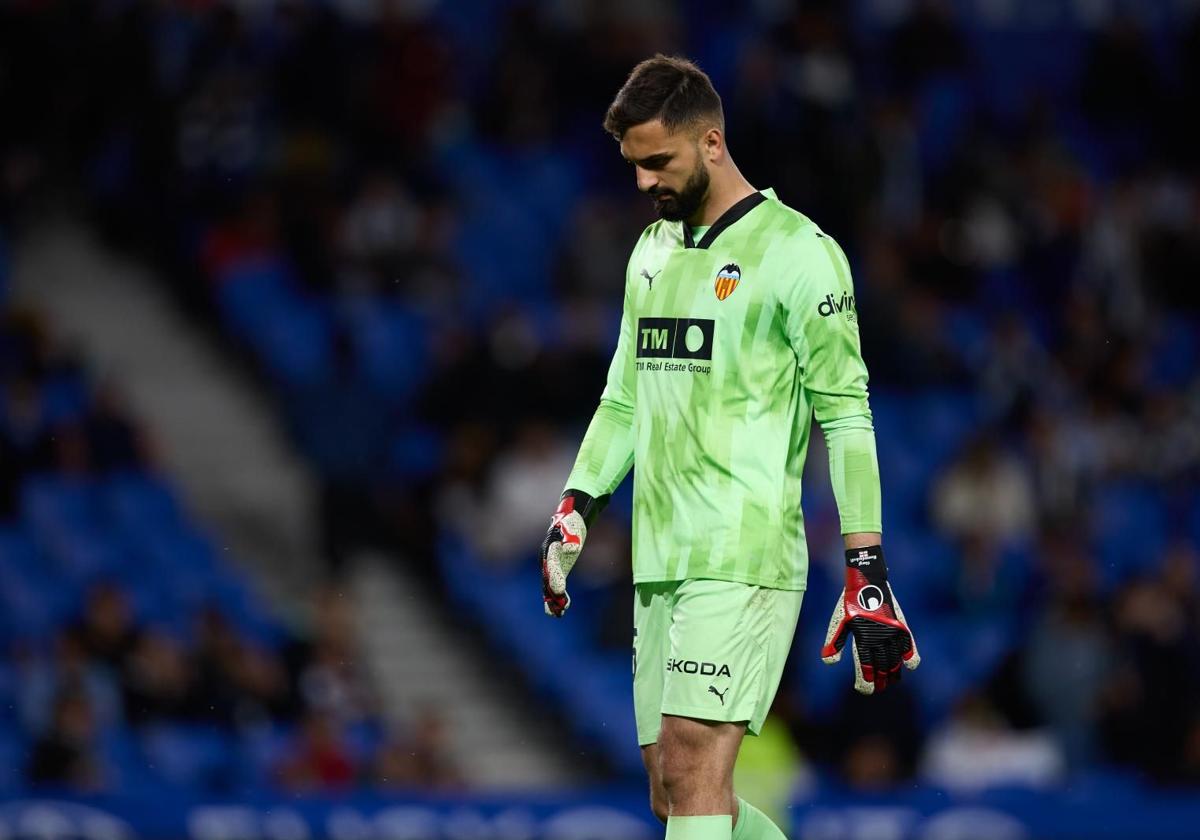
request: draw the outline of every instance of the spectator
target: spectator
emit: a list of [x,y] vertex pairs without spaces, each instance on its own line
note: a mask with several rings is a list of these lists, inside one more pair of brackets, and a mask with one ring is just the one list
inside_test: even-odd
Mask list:
[[[563,479],[570,472],[572,456],[563,440],[544,424],[529,421],[519,429],[513,449],[497,460],[491,472],[486,495],[482,501],[482,515],[471,519],[476,525],[461,535],[472,543],[487,561],[495,565],[510,565],[527,546],[530,535],[546,528],[545,497],[556,499],[561,492]],[[446,525],[453,528],[466,522],[455,512],[462,509],[451,503],[444,507],[441,514]]]
[[935,484],[932,497],[933,517],[940,530],[949,535],[964,539],[977,538],[999,544],[1006,544],[1029,537],[1036,523],[1033,490],[1025,467],[1019,460],[1002,452],[987,433],[980,433],[968,445],[957,460]]
[[298,700],[307,708],[330,716],[340,724],[347,727],[373,721],[375,714],[375,702],[367,676],[359,664],[360,645],[354,627],[353,599],[345,597],[339,589],[331,586],[321,589],[315,597],[310,625],[311,638],[294,645],[294,667]]
[[984,698],[969,693],[958,705],[953,715],[931,733],[921,760],[921,777],[937,787],[956,792],[971,793],[988,787],[1016,785],[1043,788],[1058,783],[1065,773],[1065,760],[1059,745],[1044,731],[1019,732],[1010,727]]
[[1083,767],[1094,760],[1097,747],[1095,728],[1101,713],[1102,692],[1111,675],[1110,643],[1102,620],[1105,610],[1097,592],[1095,561],[1076,550],[1046,559],[1050,566],[1050,599],[1035,623],[1025,646],[1024,687],[1039,715],[1056,737],[1072,769]]
[[192,663],[177,640],[161,632],[149,631],[141,635],[126,660],[122,675],[122,684],[126,720],[134,725],[190,719],[199,714],[195,672]]
[[339,726],[329,717],[323,714],[315,713],[306,716],[288,755],[275,771],[281,785],[287,789],[296,792],[331,791],[345,790],[355,782],[357,772]]
[[444,718],[433,709],[425,708],[418,716],[406,737],[393,736],[378,752],[374,760],[373,777],[376,785],[386,789],[422,788],[440,790],[460,789],[464,784],[464,779],[451,757],[447,737],[447,728]]
[[94,404],[87,421],[87,436],[95,467],[100,473],[107,474],[122,470],[132,470],[146,464],[149,460],[143,433],[129,418],[129,413],[123,396],[113,383],[106,383],[96,390]]
[[105,772],[95,744],[95,727],[91,708],[85,695],[68,690],[58,696],[54,703],[51,727],[34,742],[27,770],[27,777],[32,785],[66,788],[82,793],[95,792],[104,789],[110,781]]
[[99,729],[107,729],[121,720],[121,707],[118,683],[110,670],[89,659],[77,635],[70,632],[60,632],[54,641],[54,656],[52,661],[37,657],[21,671],[20,692],[20,718],[26,731],[41,735],[50,729],[57,698],[69,695],[80,695],[86,700],[93,720]]
[[113,674],[120,674],[124,668],[126,659],[136,646],[139,635],[126,592],[116,584],[110,582],[100,584],[92,588],[88,595],[83,614],[73,630],[87,656],[108,667]]
[[[1194,549],[1177,545],[1172,548],[1158,574],[1130,582],[1118,593],[1114,613],[1117,649],[1116,675],[1103,699],[1103,728],[1109,749],[1118,758],[1147,769],[1155,779],[1173,782],[1195,779],[1197,768],[1195,746],[1196,712],[1200,707],[1200,659],[1196,652],[1200,638],[1200,595],[1197,591],[1197,558]],[[1163,721],[1180,721],[1180,727],[1162,725]]]
[[868,697],[848,689],[839,702],[828,745],[837,761],[840,777],[851,788],[861,791],[885,791],[912,776],[916,765],[922,734],[916,727],[916,706],[912,694],[902,685],[876,697]]

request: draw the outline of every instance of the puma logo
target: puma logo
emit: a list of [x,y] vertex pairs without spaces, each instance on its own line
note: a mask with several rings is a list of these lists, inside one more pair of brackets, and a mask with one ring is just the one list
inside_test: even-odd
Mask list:
[[652,276],[644,267],[641,271],[641,276],[648,280],[648,289],[652,292],[652,287],[653,279],[661,273],[661,268],[658,272],[657,270]]
[[719,692],[714,686],[710,685],[708,688],[708,691],[718,696],[722,706],[724,705],[724,695],[728,692],[728,688],[723,692]]

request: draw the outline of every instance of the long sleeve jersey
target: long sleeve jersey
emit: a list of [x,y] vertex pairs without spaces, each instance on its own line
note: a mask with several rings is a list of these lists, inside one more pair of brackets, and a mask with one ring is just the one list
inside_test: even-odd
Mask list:
[[706,578],[742,582],[782,589],[805,589],[808,563],[801,499],[801,482],[813,418],[821,424],[829,450],[829,465],[843,533],[881,531],[879,472],[867,389],[868,373],[861,354],[854,291],[848,263],[840,247],[814,223],[764,189],[736,203],[696,241],[686,223],[659,221],[645,229],[628,262],[620,334],[600,403],[586,433],[566,486],[600,497],[613,491],[633,466],[633,582]]

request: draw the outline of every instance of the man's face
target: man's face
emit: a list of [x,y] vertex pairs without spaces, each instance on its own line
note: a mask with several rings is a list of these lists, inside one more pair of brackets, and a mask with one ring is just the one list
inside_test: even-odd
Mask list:
[[638,189],[650,196],[660,217],[673,222],[693,218],[706,199],[710,180],[697,139],[690,130],[667,131],[659,119],[628,128],[620,143],[622,157],[635,166]]

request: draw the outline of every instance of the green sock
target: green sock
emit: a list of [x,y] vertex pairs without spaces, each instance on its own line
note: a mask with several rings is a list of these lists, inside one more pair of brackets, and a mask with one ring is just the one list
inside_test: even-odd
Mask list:
[[738,815],[731,840],[787,840],[786,836],[776,824],[762,812],[738,796]]
[[731,840],[732,832],[732,815],[713,815],[711,816],[673,816],[668,818],[666,834],[666,840]]

